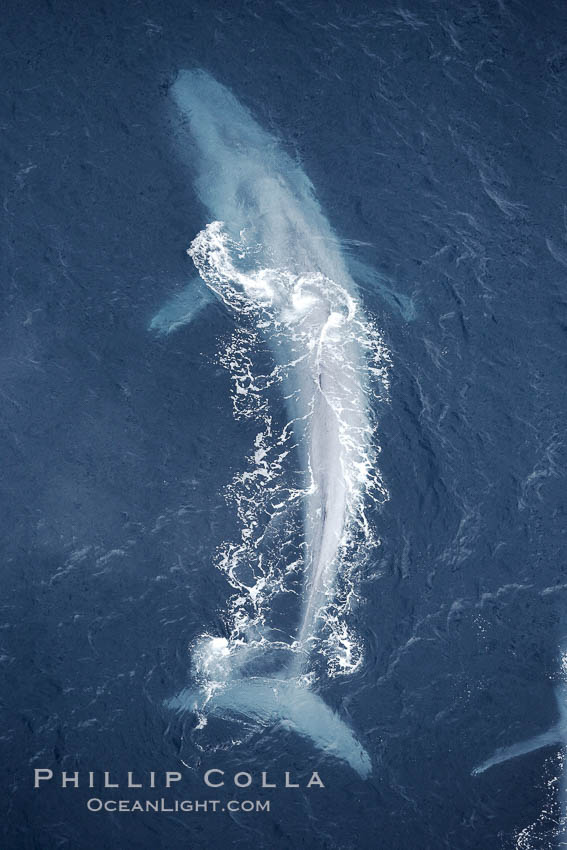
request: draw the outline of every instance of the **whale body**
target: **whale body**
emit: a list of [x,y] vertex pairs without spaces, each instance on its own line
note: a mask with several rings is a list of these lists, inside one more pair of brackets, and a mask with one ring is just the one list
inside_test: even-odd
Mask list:
[[[274,676],[254,675],[243,671],[247,649],[245,629],[233,643],[225,638],[204,638],[195,652],[197,687],[184,690],[169,702],[171,709],[211,712],[224,717],[246,717],[265,724],[283,722],[324,751],[348,763],[362,778],[371,774],[371,759],[346,722],[314,693],[308,671],[310,652],[321,627],[322,612],[332,596],[341,562],[358,541],[368,539],[365,499],[370,487],[378,482],[367,382],[368,352],[373,347],[369,327],[337,240],[314,195],[313,187],[303,171],[225,87],[202,70],[181,71],[171,91],[182,123],[179,138],[183,155],[189,154],[196,191],[211,222],[194,239],[189,250],[203,284],[238,317],[245,316],[263,330],[279,373],[303,474],[303,588],[300,619],[290,658]],[[206,300],[198,296],[168,303],[153,320],[152,328],[167,332],[190,321]]]

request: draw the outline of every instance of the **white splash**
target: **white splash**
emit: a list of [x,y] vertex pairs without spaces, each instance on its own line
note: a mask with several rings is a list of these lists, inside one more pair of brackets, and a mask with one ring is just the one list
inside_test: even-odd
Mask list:
[[[179,709],[194,708],[202,718],[210,711],[272,721],[286,719],[300,733],[353,766],[362,776],[370,773],[370,759],[346,724],[309,689],[315,681],[314,658],[324,657],[329,675],[352,672],[361,664],[362,650],[348,623],[361,564],[378,542],[371,524],[372,509],[388,497],[376,463],[379,451],[373,414],[375,398],[386,399],[390,358],[378,330],[363,312],[336,239],[313,194],[308,178],[228,91],[203,71],[182,72],[172,92],[186,123],[197,167],[196,187],[200,198],[214,221],[196,236],[188,251],[203,281],[233,313],[237,328],[220,357],[232,378],[234,414],[259,424],[246,469],[232,481],[227,494],[236,507],[241,527],[240,539],[220,545],[218,563],[235,591],[226,616],[227,638],[204,635],[193,647],[193,668],[198,691],[184,691],[169,703]],[[278,604],[301,593],[296,634],[273,622]],[[284,396],[289,422],[279,425],[274,405]],[[168,312],[168,322],[173,328],[178,321]]]

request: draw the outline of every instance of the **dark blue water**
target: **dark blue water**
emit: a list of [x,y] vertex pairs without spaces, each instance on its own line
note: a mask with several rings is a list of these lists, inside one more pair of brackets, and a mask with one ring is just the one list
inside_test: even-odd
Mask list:
[[[565,358],[567,246],[567,6],[559,1],[352,3],[101,2],[8,2],[3,12],[1,265],[2,612],[1,616],[3,848],[79,849],[232,847],[415,850],[556,847],[561,751],[549,747],[471,777],[472,768],[502,747],[544,731],[558,719],[554,693],[567,599],[565,569]],[[376,519],[382,543],[366,567],[352,624],[365,644],[365,662],[355,675],[318,684],[326,702],[347,717],[373,758],[374,774],[366,781],[282,728],[248,729],[243,743],[231,746],[225,723],[216,719],[220,750],[203,750],[192,716],[177,717],[163,703],[190,681],[189,643],[205,629],[221,635],[228,585],[213,563],[216,546],[235,532],[235,519],[221,492],[249,452],[255,429],[231,416],[229,377],[216,363],[217,344],[231,332],[231,317],[217,304],[175,335],[157,339],[146,328],[160,305],[194,273],[185,250],[207,219],[173,147],[169,89],[180,68],[203,67],[230,89],[302,164],[332,225],[353,259],[377,270],[361,290],[365,307],[377,318],[393,357],[391,403],[380,412],[381,469],[391,496]],[[270,799],[270,813],[88,813],[89,797],[119,798],[99,785],[102,770],[117,776],[182,769],[174,797],[191,800]],[[326,789],[206,790],[201,775],[208,768],[300,777],[301,785],[318,769]],[[97,773],[95,788],[33,787],[33,768]]]

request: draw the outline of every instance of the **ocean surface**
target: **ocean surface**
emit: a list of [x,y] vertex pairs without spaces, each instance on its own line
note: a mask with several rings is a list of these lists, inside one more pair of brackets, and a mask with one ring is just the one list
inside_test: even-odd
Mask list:
[[[0,331],[1,545],[2,589],[0,605],[2,848],[9,850],[112,850],[245,848],[341,850],[534,850],[567,846],[567,797],[563,748],[555,742],[475,774],[498,751],[545,733],[564,717],[567,588],[565,544],[567,257],[567,5],[559,0],[404,0],[397,2],[239,2],[7,0],[2,12]],[[323,631],[309,669],[312,690],[352,729],[372,764],[367,777],[284,724],[176,711],[171,700],[195,683],[195,656],[203,636],[228,642],[235,639],[235,586],[222,566],[223,551],[241,537],[248,517],[238,494],[257,508],[259,491],[235,490],[258,453],[259,419],[235,409],[234,340],[248,328],[206,285],[186,305],[187,287],[198,273],[187,249],[212,221],[194,172],[195,150],[181,132],[173,94],[182,70],[208,73],[251,115],[281,159],[306,176],[357,289],[359,307],[379,344],[388,390],[367,393],[379,497],[365,502],[372,533],[357,543],[364,557],[345,558],[338,575],[335,632]],[[134,799],[270,800],[270,812],[89,812],[88,799]],[[289,644],[299,626],[303,575],[299,568],[269,610]],[[289,417],[283,386],[269,384],[264,397],[274,426],[259,449],[270,452]],[[247,335],[245,352],[256,375],[269,375],[274,363],[267,339]],[[293,517],[280,566],[302,547],[302,521]],[[202,776],[209,769],[225,770],[226,788],[207,789]],[[235,789],[231,778],[241,770],[254,776],[251,788]],[[80,773],[80,788],[61,788],[61,771]],[[55,778],[34,789],[34,769],[52,770]],[[173,789],[162,789],[164,771],[183,773]],[[125,789],[127,771],[146,786],[139,792]],[[294,470],[283,465],[280,486],[291,488]],[[304,787],[315,770],[326,787]],[[104,770],[121,789],[102,789]],[[282,788],[286,770],[301,788]],[[263,770],[277,789],[259,788]],[[187,306],[195,318],[174,322]],[[270,521],[259,509],[253,522]]]

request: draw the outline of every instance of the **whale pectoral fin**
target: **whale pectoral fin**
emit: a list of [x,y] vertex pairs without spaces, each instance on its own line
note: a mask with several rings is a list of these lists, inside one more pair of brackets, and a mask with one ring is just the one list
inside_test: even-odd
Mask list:
[[186,689],[168,702],[168,706],[178,711],[200,711],[211,712],[223,718],[246,718],[263,726],[278,724],[309,740],[321,751],[347,763],[363,778],[370,776],[372,769],[370,757],[347,724],[316,694],[294,680],[259,677],[229,681],[211,695],[199,698],[198,691]]
[[351,275],[361,289],[365,289],[380,296],[395,310],[400,313],[403,319],[407,322],[414,320],[418,315],[412,298],[396,291],[391,286],[391,280],[365,263],[350,256],[347,262]]
[[494,766],[507,761],[546,747],[561,745],[565,743],[559,726],[554,726],[550,730],[526,740],[507,747],[497,749],[493,755],[472,770],[472,775],[479,775]]
[[215,300],[215,296],[199,276],[195,276],[183,290],[170,297],[151,320],[149,324],[149,329],[160,334],[166,335],[179,328],[193,321],[208,304]]

